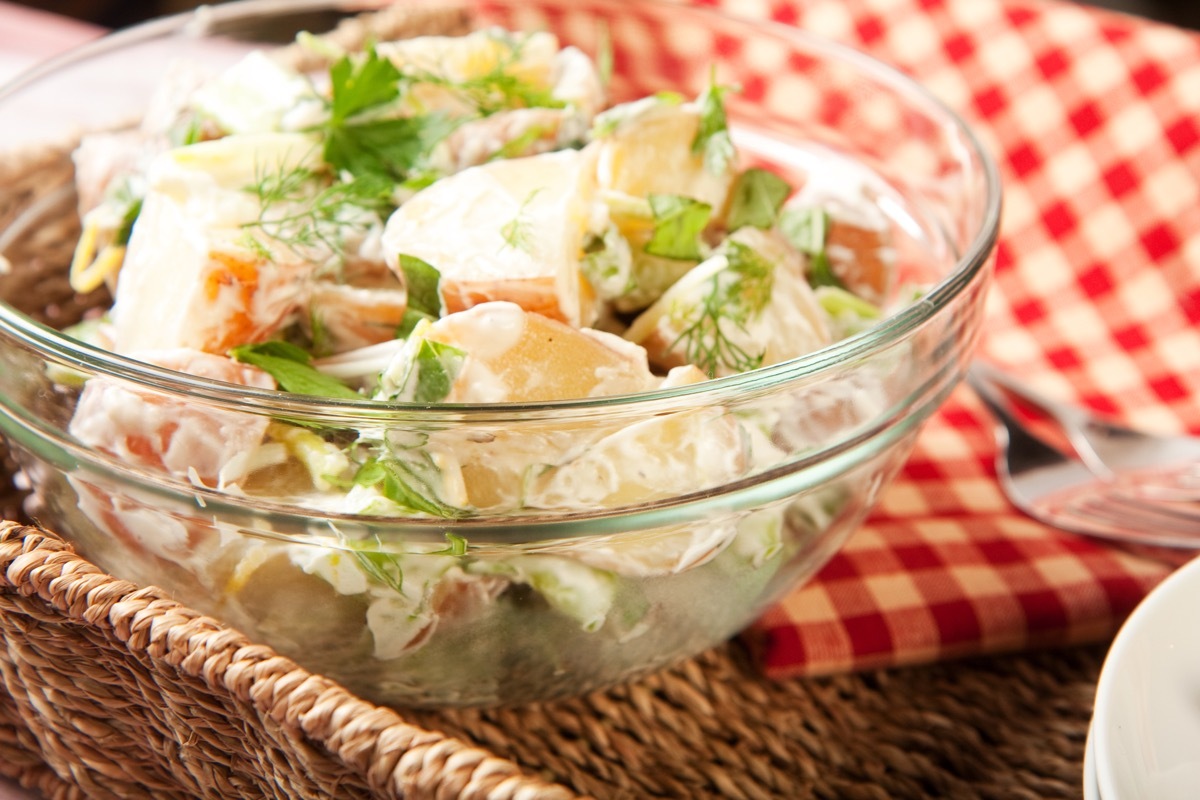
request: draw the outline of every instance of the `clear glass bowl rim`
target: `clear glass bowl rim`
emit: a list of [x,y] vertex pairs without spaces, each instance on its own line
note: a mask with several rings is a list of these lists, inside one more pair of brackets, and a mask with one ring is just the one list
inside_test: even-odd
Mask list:
[[[864,332],[798,358],[738,374],[686,386],[621,396],[521,404],[443,404],[436,406],[396,402],[338,400],[239,386],[184,374],[128,358],[73,339],[0,301],[0,329],[43,356],[105,376],[133,382],[146,388],[247,410],[251,407],[316,419],[339,420],[417,415],[427,422],[450,421],[499,415],[514,417],[552,417],[558,412],[644,408],[682,399],[689,405],[727,402],[731,398],[817,377],[823,372],[883,351],[948,308],[983,273],[998,237],[1002,192],[997,166],[977,135],[956,112],[911,77],[861,51],[776,21],[757,21],[679,0],[639,0],[637,9],[694,15],[716,30],[727,22],[753,27],[821,57],[845,63],[954,128],[968,148],[971,160],[981,169],[985,200],[978,226],[952,271],[917,301]],[[153,39],[189,34],[189,28],[274,13],[321,10],[352,11],[354,5],[330,0],[237,0],[156,19],[105,35],[33,67],[0,88],[0,121],[5,98],[33,87],[40,80],[92,58]],[[470,0],[411,0],[414,7],[470,7]],[[589,0],[589,5],[622,11],[626,0]],[[538,0],[549,5],[570,5],[569,0]],[[516,6],[521,0],[488,0]],[[364,11],[380,6],[364,2]]]

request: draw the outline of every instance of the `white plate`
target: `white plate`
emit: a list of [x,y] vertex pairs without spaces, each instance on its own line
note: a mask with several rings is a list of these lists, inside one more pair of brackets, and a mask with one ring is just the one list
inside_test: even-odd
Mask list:
[[1096,763],[1094,751],[1095,745],[1095,738],[1091,727],[1089,727],[1085,748],[1083,775],[1083,800],[1101,800],[1098,787],[1098,780],[1096,770]]
[[1092,726],[1095,766],[1099,795],[1106,800],[1194,800],[1200,796],[1200,559],[1195,559],[1170,576],[1139,605],[1120,631],[1104,663],[1098,686]]

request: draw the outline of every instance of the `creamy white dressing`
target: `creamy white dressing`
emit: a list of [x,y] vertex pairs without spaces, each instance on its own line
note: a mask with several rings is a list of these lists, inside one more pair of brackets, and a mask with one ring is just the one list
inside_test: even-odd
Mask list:
[[[231,483],[241,478],[249,462],[237,458],[258,448],[266,431],[267,420],[263,417],[223,410],[211,409],[141,390],[111,379],[95,378],[86,384],[69,427],[70,434],[84,444],[114,455],[126,462],[159,468],[176,477],[185,478],[194,471],[205,484]],[[265,375],[254,370],[232,371],[222,368],[227,363],[223,358],[219,367],[208,360],[217,358],[204,353],[173,352],[141,352],[133,354],[141,360],[202,376],[271,388],[274,384]]]
[[524,334],[526,326],[525,311],[515,304],[506,302],[492,302],[462,311],[455,329],[469,360],[494,362],[518,344]]
[[284,68],[261,51],[253,51],[215,78],[198,87],[192,94],[192,106],[202,114],[212,119],[225,131],[231,134],[259,133],[279,130],[284,116],[304,100],[314,99],[312,85],[300,76]]

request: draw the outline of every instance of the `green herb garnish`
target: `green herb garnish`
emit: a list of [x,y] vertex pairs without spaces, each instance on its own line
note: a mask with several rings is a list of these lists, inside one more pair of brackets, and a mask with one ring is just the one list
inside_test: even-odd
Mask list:
[[538,125],[532,125],[517,136],[501,145],[498,149],[488,156],[488,161],[516,158],[525,155],[534,144],[551,132],[548,128]]
[[445,549],[430,552],[429,555],[446,555],[458,557],[466,555],[468,548],[468,541],[463,537],[447,531],[443,534],[448,543]]
[[174,147],[188,146],[202,141],[204,133],[204,125],[202,120],[196,113],[192,113],[179,122],[169,130],[168,137]]
[[341,58],[330,69],[331,91],[328,120],[321,129],[325,140],[323,157],[337,171],[345,171],[356,177],[373,176],[400,182],[437,143],[452,131],[457,123],[442,115],[434,114],[406,117],[395,116],[394,109],[401,97],[402,73],[391,61],[378,55],[372,46],[361,59]]
[[362,396],[334,378],[320,372],[311,365],[311,357],[303,349],[282,340],[238,346],[229,351],[229,356],[239,362],[255,366],[272,376],[283,391],[300,394],[331,398],[361,400]]
[[[303,257],[310,257],[312,248],[323,247],[336,257],[344,255],[345,240],[349,234],[366,230],[390,210],[391,182],[379,176],[368,175],[327,185],[324,177],[304,167],[288,169],[281,164],[273,168],[258,167],[254,183],[243,190],[257,197],[260,207],[259,218],[241,226],[248,231],[257,230]],[[268,248],[251,244],[253,237],[249,237],[246,243],[267,258],[272,257]]]
[[687,325],[671,345],[671,350],[682,344],[686,359],[714,378],[719,368],[726,368],[735,372],[748,371],[762,366],[765,353],[752,354],[728,338],[724,325],[732,325],[744,332],[750,319],[762,312],[770,299],[774,281],[774,269],[772,264],[752,249],[738,242],[726,241],[725,248],[726,266],[708,279],[706,290],[699,304],[686,310]]
[[376,488],[383,496],[405,509],[444,518],[457,518],[465,515],[465,511],[440,502],[437,498],[436,487],[436,477],[441,472],[425,450],[412,449],[403,452],[403,457],[388,457],[369,460],[360,467],[355,476],[354,483],[359,486]]
[[793,246],[809,257],[808,281],[812,287],[829,286],[845,289],[844,284],[833,272],[826,250],[826,243],[832,220],[828,212],[820,208],[811,207],[788,209],[779,217],[779,229]]
[[654,220],[654,229],[651,237],[644,247],[645,253],[680,260],[700,260],[700,236],[710,218],[712,209],[710,205],[684,196],[651,194],[648,199]]
[[399,188],[410,191],[415,193],[430,186],[445,175],[435,170],[419,170],[410,173],[408,177],[399,184]]
[[542,186],[531,192],[523,201],[515,217],[500,228],[500,233],[504,240],[506,245],[515,249],[532,254],[533,245],[530,230],[530,221],[527,216],[527,208],[537,194],[542,190]]
[[[369,577],[400,594],[404,595],[404,573],[400,563],[399,555],[377,550],[362,549],[354,543],[349,543],[349,549],[361,568]],[[416,553],[417,557],[426,556],[445,556],[460,557],[465,556],[468,550],[468,541],[464,538],[448,531],[443,533],[448,544],[445,548],[424,553]],[[373,544],[379,548],[383,547],[382,541],[376,536]]]
[[834,286],[823,286],[816,294],[817,300],[825,311],[832,317],[837,318],[845,315],[849,315],[863,319],[870,320],[879,319],[883,314],[879,307],[843,288]]
[[630,247],[615,224],[610,224],[602,235],[590,234],[585,241],[583,258],[580,265],[583,273],[600,297],[607,299],[621,296],[632,290],[636,284],[632,275],[633,260]]
[[[403,595],[404,574],[397,556],[386,552],[351,549],[351,552],[361,568],[369,577],[386,586],[399,594]],[[377,537],[375,541],[377,546],[382,547],[382,543]]]
[[141,212],[143,204],[143,198],[139,197],[135,198],[131,197],[129,200],[114,237],[114,245],[121,246],[127,245],[131,237],[134,224]]
[[518,63],[526,40],[509,39],[510,52],[484,74],[456,81],[426,70],[405,69],[401,80],[407,84],[422,84],[440,87],[450,92],[463,102],[473,108],[478,115],[486,117],[498,112],[518,108],[563,108],[567,103],[554,97],[550,88],[538,86],[510,72],[511,68]]
[[733,188],[726,228],[733,231],[745,226],[767,229],[773,225],[778,217],[780,208],[793,189],[787,181],[770,171],[758,168],[751,168],[740,174]]
[[691,146],[693,154],[702,155],[706,171],[719,176],[726,172],[737,154],[729,132],[723,98],[730,87],[720,86],[715,81],[715,66],[708,85],[697,100],[700,106],[700,117],[698,129]]
[[416,383],[413,393],[413,401],[420,403],[441,403],[448,395],[455,379],[461,370],[462,364],[466,354],[463,350],[447,344],[423,338],[419,345],[414,360],[416,375]]
[[442,305],[439,289],[440,283],[440,272],[434,267],[418,257],[400,253],[397,260],[403,276],[407,294],[407,302],[404,316],[397,334],[401,338],[407,338],[420,321],[437,319],[441,315]]

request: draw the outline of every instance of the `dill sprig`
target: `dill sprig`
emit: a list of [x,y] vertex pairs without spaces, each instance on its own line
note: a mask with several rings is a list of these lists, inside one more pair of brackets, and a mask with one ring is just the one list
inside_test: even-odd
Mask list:
[[773,265],[752,249],[738,242],[726,241],[725,248],[726,266],[708,278],[706,288],[699,304],[688,309],[688,324],[671,345],[671,350],[682,344],[686,360],[714,378],[721,367],[736,372],[744,372],[761,367],[766,352],[752,353],[729,338],[725,326],[730,325],[744,332],[749,321],[763,310],[770,299],[774,281]]
[[532,235],[530,230],[531,222],[528,217],[527,212],[528,207],[535,197],[544,187],[539,187],[531,192],[523,201],[515,216],[500,228],[500,233],[507,246],[531,254],[533,249]]
[[[255,182],[244,190],[255,196],[261,206],[258,218],[241,226],[248,232],[256,230],[302,257],[311,257],[316,250],[325,249],[333,258],[342,259],[348,236],[368,230],[389,210],[391,186],[386,179],[371,174],[327,185],[324,177],[308,168],[300,167],[289,169],[281,164],[273,168],[257,168]],[[270,251],[256,246],[264,256]]]
[[[404,596],[404,572],[397,555],[381,551],[384,545],[377,535],[374,543],[380,550],[367,550],[354,547],[349,550],[364,573],[377,582]],[[365,542],[358,547],[367,546]]]

